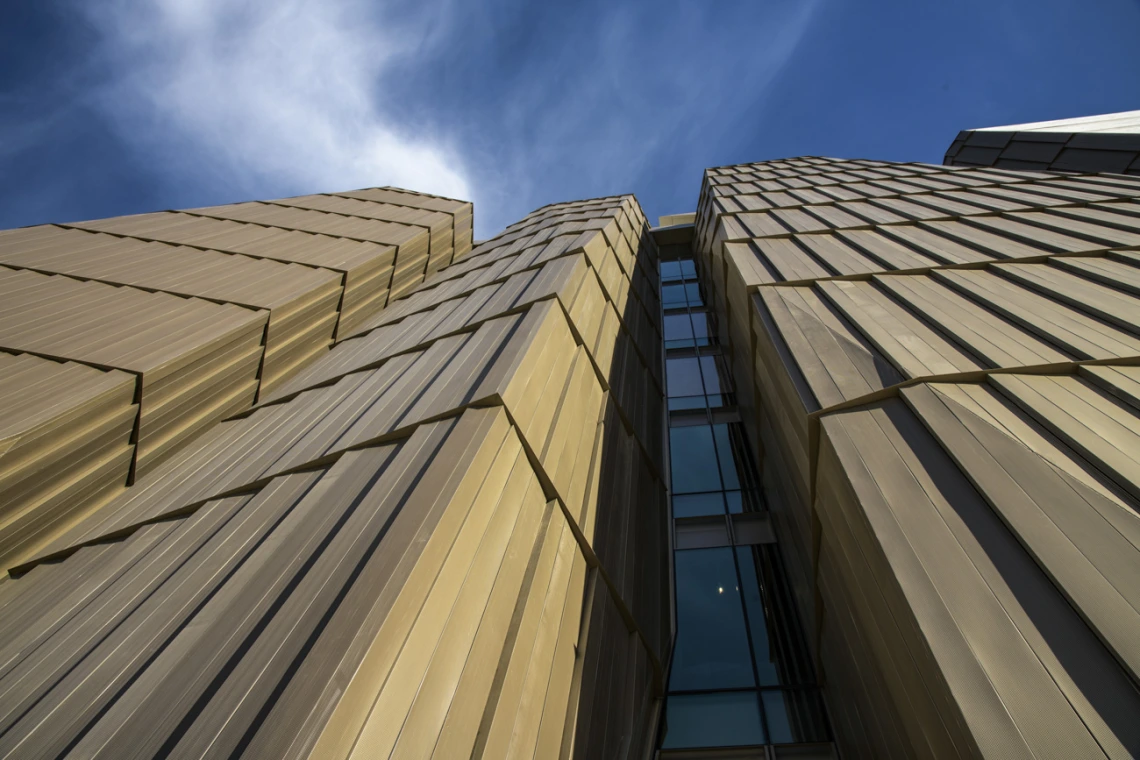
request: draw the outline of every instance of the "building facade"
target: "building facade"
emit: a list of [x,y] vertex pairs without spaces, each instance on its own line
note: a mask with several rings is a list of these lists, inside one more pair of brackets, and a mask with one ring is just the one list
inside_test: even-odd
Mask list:
[[1042,170],[1087,173],[1103,172],[1134,175],[1140,175],[1140,110],[1103,115],[962,131],[946,152],[944,164],[959,166],[981,166],[1038,171]]
[[24,757],[629,758],[1133,757],[1140,748],[1140,177],[804,157],[706,170],[695,211],[650,226],[632,195],[543,206],[489,241],[472,241],[472,204],[387,187],[0,232],[0,560],[0,756]]
[[803,158],[708,170],[696,219],[694,247],[735,384],[738,413],[760,453],[763,491],[838,745],[845,757],[1130,757],[1140,752],[1140,649],[1138,523],[1140,291],[1140,179],[1116,175],[1067,174]]

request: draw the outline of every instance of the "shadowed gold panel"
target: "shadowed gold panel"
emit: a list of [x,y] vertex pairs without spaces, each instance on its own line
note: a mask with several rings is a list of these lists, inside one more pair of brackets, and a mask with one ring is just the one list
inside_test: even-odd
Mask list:
[[8,564],[27,555],[67,525],[77,504],[90,511],[124,489],[133,451],[131,439],[137,414],[134,377],[116,370],[107,371],[71,362],[59,362],[33,355],[0,353],[0,407],[6,411],[0,418],[0,559]]

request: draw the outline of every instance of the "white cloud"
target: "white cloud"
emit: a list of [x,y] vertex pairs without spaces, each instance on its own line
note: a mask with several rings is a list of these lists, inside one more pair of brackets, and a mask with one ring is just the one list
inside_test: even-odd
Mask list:
[[[724,158],[720,144],[738,144],[750,138],[758,125],[742,121],[741,112],[764,102],[797,53],[825,0],[775,0],[768,2],[697,3],[660,1],[652,3],[611,3],[589,8],[588,22],[543,37],[541,45],[527,52],[520,77],[507,72],[508,88],[494,100],[497,130],[481,152],[472,145],[470,154],[477,167],[482,204],[476,208],[476,218],[490,230],[498,230],[543,203],[635,191],[650,213],[673,213],[695,202],[702,169]],[[507,32],[490,29],[498,46],[512,44],[509,35],[528,36],[505,25]],[[530,0],[506,0],[513,10],[499,10],[494,16],[508,19]],[[665,186],[646,183],[663,165],[672,173]],[[469,4],[462,9],[469,15],[484,14],[482,4]]]
[[414,123],[396,123],[384,113],[382,77],[395,60],[410,53],[425,39],[430,29],[382,18],[384,5],[360,0],[116,0],[82,5],[84,14],[103,37],[111,80],[95,101],[129,141],[139,145],[150,159],[175,165],[177,174],[195,173],[215,186],[239,188],[238,196],[266,197],[378,185],[392,185],[454,197],[473,199],[463,162],[445,139]]

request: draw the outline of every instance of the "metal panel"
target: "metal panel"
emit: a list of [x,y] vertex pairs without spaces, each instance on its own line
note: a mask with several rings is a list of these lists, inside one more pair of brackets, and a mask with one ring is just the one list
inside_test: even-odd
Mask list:
[[[407,299],[356,325],[355,334],[140,477],[137,483],[59,533],[0,587],[0,693],[4,693],[3,751],[121,756],[234,753],[262,756],[500,756],[513,753],[586,757],[651,749],[670,642],[663,459],[660,324],[655,249],[632,197],[546,206],[460,261],[412,282]],[[393,225],[416,231],[427,262],[433,225],[463,239],[458,220],[470,206],[388,189],[195,211],[240,222],[185,215],[197,230],[223,223],[229,235],[259,224],[317,237],[341,232],[374,242]],[[222,245],[201,255],[238,258]]]
[[81,515],[80,510],[95,508],[127,485],[133,450],[131,439],[138,408],[134,400],[137,380],[129,373],[102,370],[70,362],[62,363],[32,355],[0,353],[0,558],[7,566],[30,558],[29,553]]
[[[1140,164],[1136,163],[1140,148],[1140,111],[1125,112],[978,129],[962,132],[947,151],[944,163],[948,165],[980,165],[1013,168],[1038,168],[1058,171],[1140,173]],[[974,148],[982,145],[993,146],[988,150]]]
[[[1134,250],[1140,228],[1131,194],[1140,188],[1132,178],[901,165],[885,166],[821,159],[805,164],[792,160],[707,171],[695,225],[697,251],[735,375],[755,384],[765,492],[803,617],[811,628],[837,737],[846,757],[1132,756],[1140,750],[1135,724],[1137,663],[1140,524],[1139,449],[1140,271]],[[836,203],[774,195],[793,175],[810,181]],[[751,196],[783,208],[780,228],[758,224]],[[828,230],[788,234],[795,210],[829,224]],[[831,206],[874,223],[865,229],[822,206]],[[874,218],[863,211],[872,205],[907,219]],[[743,174],[752,182],[720,181]]]

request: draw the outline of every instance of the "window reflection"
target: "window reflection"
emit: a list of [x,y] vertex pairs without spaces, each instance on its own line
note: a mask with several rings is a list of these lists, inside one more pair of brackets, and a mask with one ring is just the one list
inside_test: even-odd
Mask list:
[[683,283],[682,284],[666,285],[662,287],[662,302],[665,308],[673,308],[686,305],[688,301],[686,293],[686,287]]
[[[664,320],[664,336],[667,348],[691,346],[694,336],[692,323],[689,314],[677,314],[675,315],[665,315]],[[679,343],[684,345],[673,346],[669,343]]]
[[[687,425],[670,427],[670,446],[673,494],[685,494],[718,490],[724,490],[728,511],[733,514],[763,510],[753,466],[748,460],[749,452],[741,448],[744,443],[737,423],[719,423],[714,425]],[[669,398],[669,409],[674,410],[702,408],[704,396]]]
[[666,284],[662,286],[661,291],[663,307],[667,309],[687,306],[699,306],[703,304],[698,283],[692,282],[679,282],[674,284]]
[[762,700],[770,736],[769,741],[773,743],[787,743],[827,741],[829,732],[821,698],[815,690],[801,690],[775,690],[762,692]]
[[663,748],[736,746],[760,744],[766,742],[760,719],[756,692],[737,692],[689,695],[677,695],[669,697],[666,711],[667,733],[663,744]]
[[703,312],[691,312],[693,336],[697,346],[703,346],[710,345],[712,337],[710,333],[708,317],[707,313]]
[[665,261],[661,262],[660,268],[662,282],[674,281],[683,279],[688,280],[696,280],[696,275],[695,264],[690,258],[685,260]]
[[762,598],[758,571],[750,547],[738,547],[736,550],[742,586],[742,594],[747,616],[758,678],[761,686],[780,685],[780,680],[775,661],[775,653],[769,643],[768,624]]
[[675,518],[694,517],[724,514],[724,504],[721,492],[717,491],[711,493],[689,494],[678,494],[673,497],[673,512]]
[[713,432],[717,448],[717,456],[724,488],[729,490],[740,489],[740,484],[735,459],[735,452],[730,443],[729,436],[728,424],[713,425]]
[[706,397],[702,395],[698,396],[674,397],[668,398],[668,407],[670,411],[675,411],[699,409],[704,409],[706,405]]
[[[664,318],[664,336],[666,349],[698,347],[711,345],[713,341],[709,333],[709,324],[707,314],[703,312],[692,312],[688,314],[667,314]],[[665,304],[666,308],[675,308],[676,305]]]
[[712,408],[730,405],[733,398],[725,392],[729,386],[725,378],[721,357],[717,355],[703,355],[699,356],[669,358],[666,362],[667,388],[670,410],[698,409],[706,405]]
[[741,491],[733,491],[726,491],[725,496],[729,513],[734,514],[738,514],[744,511]]
[[721,393],[729,389],[722,381],[723,374],[719,366],[718,356],[713,356],[707,355],[699,357],[699,361],[705,389],[705,393],[711,395]]
[[763,692],[763,702],[772,742],[777,743],[793,743],[796,739],[789,719],[787,706],[785,700],[785,692],[777,691]]
[[674,691],[716,689],[755,686],[749,648],[732,550],[728,548],[679,550],[675,554],[675,569],[677,604],[677,636],[669,688]]
[[667,385],[668,395],[672,397],[698,396],[704,393],[701,375],[701,363],[697,356],[681,358],[667,359],[666,363]]
[[713,443],[712,427],[703,425],[695,426],[670,428],[670,447],[673,491],[678,494],[711,491],[721,489],[716,453]]

